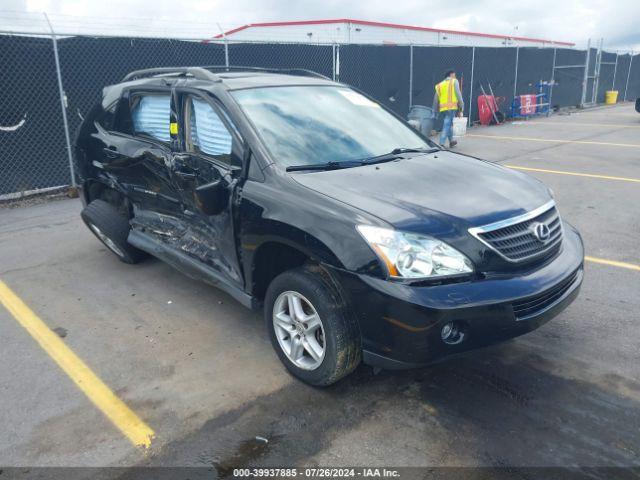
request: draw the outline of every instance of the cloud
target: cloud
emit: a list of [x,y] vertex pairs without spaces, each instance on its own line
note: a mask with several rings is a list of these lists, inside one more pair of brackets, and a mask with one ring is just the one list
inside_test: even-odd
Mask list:
[[[526,36],[574,42],[583,47],[587,38],[604,38],[608,48],[640,48],[638,21],[640,17],[640,2],[636,0],[537,0],[533,2],[508,2],[504,0],[459,0],[452,2],[429,0],[370,0],[363,2],[348,0],[325,0],[321,2],[304,0],[184,0],[140,0],[136,1],[116,0],[3,0],[3,8],[8,11],[32,12],[36,15],[43,11],[49,12],[55,23],[69,27],[78,27],[112,29],[117,25],[131,33],[153,31],[183,33],[192,32],[196,35],[208,36],[218,34],[218,24],[227,29],[248,23],[271,21],[318,19],[327,18],[351,18],[511,35]],[[0,21],[6,25],[7,19],[0,14]],[[77,16],[87,16],[84,21]]]

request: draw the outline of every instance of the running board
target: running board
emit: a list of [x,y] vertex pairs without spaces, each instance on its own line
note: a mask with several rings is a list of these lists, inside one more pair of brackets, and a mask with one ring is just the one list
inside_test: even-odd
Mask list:
[[248,294],[238,287],[230,283],[221,276],[220,273],[211,267],[195,259],[183,252],[176,250],[165,244],[141,232],[135,230],[131,230],[128,236],[128,242],[135,247],[148,253],[158,258],[191,278],[202,281],[216,287],[230,295],[239,302],[246,307],[254,310],[260,308],[260,302],[255,299],[252,295]]

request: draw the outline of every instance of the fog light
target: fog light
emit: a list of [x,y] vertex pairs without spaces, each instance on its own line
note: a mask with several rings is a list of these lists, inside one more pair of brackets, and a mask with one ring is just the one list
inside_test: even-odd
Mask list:
[[444,325],[441,332],[442,339],[445,340],[449,338],[453,330],[453,325],[451,322]]
[[448,322],[442,327],[441,332],[441,337],[444,343],[451,345],[459,344],[464,340],[465,334],[462,325],[457,322]]

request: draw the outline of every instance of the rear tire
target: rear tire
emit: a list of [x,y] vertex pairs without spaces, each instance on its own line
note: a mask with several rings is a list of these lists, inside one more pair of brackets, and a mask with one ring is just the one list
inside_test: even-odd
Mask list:
[[[272,344],[281,361],[292,375],[306,383],[316,386],[329,386],[353,371],[359,364],[362,356],[359,329],[354,315],[325,271],[315,266],[305,266],[282,273],[272,281],[266,293],[264,314],[266,324]],[[298,312],[291,316],[291,308]]]
[[97,199],[93,201],[82,210],[81,217],[91,232],[113,253],[124,263],[133,264],[137,263],[146,257],[145,253],[129,244],[127,240],[130,230],[130,226],[128,218],[118,211],[118,209],[104,200]]

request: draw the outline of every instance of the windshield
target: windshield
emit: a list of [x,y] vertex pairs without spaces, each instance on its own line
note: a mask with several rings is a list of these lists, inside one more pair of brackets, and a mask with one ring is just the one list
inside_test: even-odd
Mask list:
[[432,147],[414,131],[378,105],[350,88],[330,86],[296,86],[292,87],[274,87],[239,90],[231,93],[257,129],[275,161],[285,166],[302,165],[313,165],[364,159],[388,153],[397,148],[427,149]]

